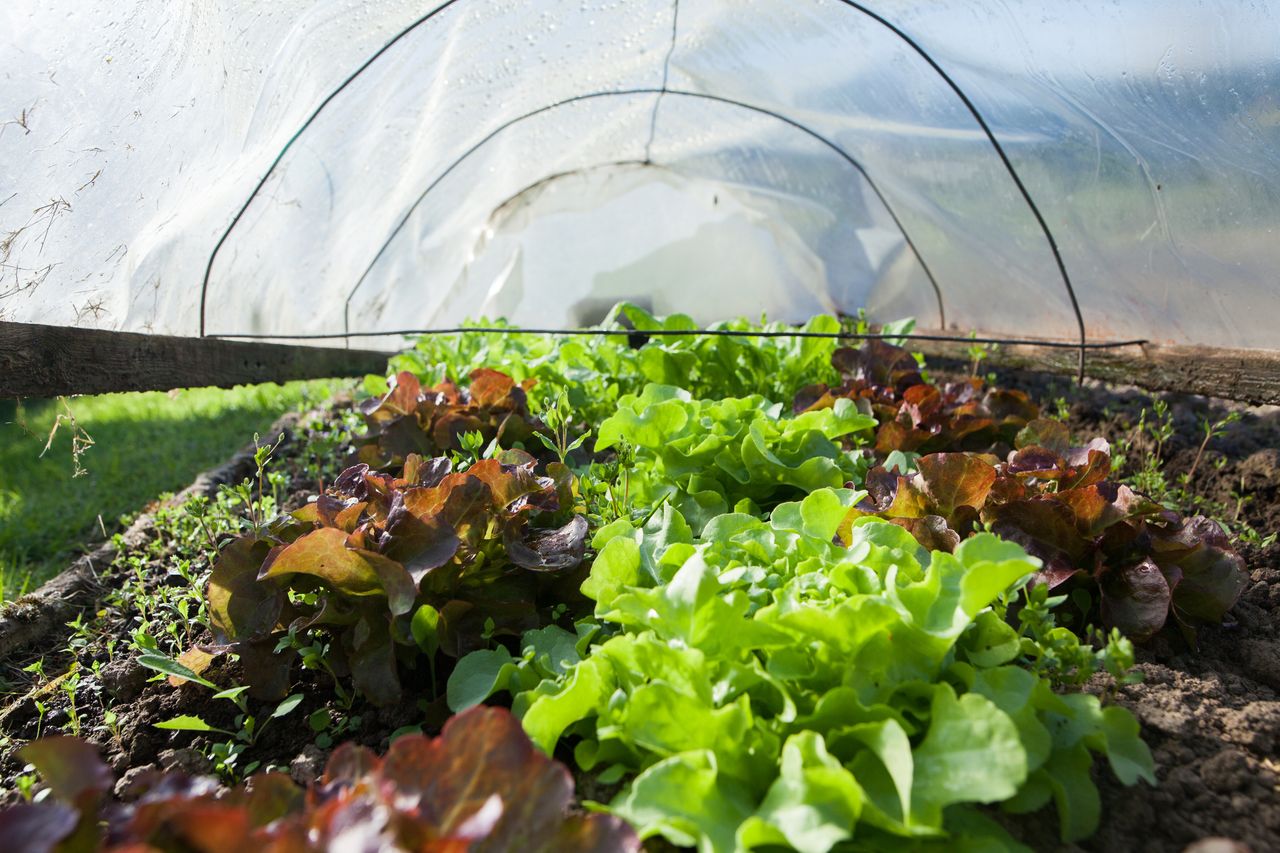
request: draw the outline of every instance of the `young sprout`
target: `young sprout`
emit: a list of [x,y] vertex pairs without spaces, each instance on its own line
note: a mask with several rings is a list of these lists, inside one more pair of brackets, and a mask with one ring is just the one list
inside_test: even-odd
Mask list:
[[977,377],[979,365],[999,348],[998,344],[976,343],[976,332],[970,332],[969,337],[971,341],[966,348],[966,353],[970,361],[970,377]]
[[81,728],[81,722],[76,703],[76,697],[80,681],[79,664],[73,661],[70,672],[64,677],[59,686],[66,696],[68,703],[68,718],[72,734],[79,737]]
[[[138,663],[165,675],[176,677],[198,684],[214,691],[212,698],[228,700],[234,704],[239,712],[234,719],[235,731],[211,725],[202,718],[194,715],[180,715],[155,724],[155,728],[171,731],[188,731],[228,735],[228,740],[210,745],[209,752],[217,770],[227,776],[231,776],[236,772],[239,759],[246,750],[254,745],[272,719],[283,717],[292,712],[303,700],[303,694],[292,694],[279,702],[265,720],[259,723],[258,718],[251,714],[246,693],[249,688],[246,684],[223,689],[179,662],[158,654],[148,654],[138,657]],[[238,771],[246,776],[257,769],[259,762],[252,762]]]
[[1241,417],[1240,411],[1232,411],[1222,418],[1211,422],[1207,417],[1202,419],[1201,425],[1204,435],[1186,479],[1188,486],[1193,481],[1197,469],[1208,444],[1211,440],[1224,434],[1228,426],[1239,421]]
[[534,433],[535,437],[548,449],[556,454],[561,464],[566,464],[569,454],[583,445],[590,434],[590,430],[585,430],[574,439],[570,440],[572,425],[571,409],[567,393],[561,388],[556,397],[549,401],[540,417],[552,433],[550,437],[542,433]]
[[473,430],[460,434],[458,439],[463,457],[463,462],[467,465],[480,461],[486,456],[484,438],[481,432]]

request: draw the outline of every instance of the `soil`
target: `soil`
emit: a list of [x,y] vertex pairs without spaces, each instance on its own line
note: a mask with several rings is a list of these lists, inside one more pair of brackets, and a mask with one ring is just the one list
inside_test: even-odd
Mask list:
[[[1197,650],[1170,630],[1137,651],[1144,683],[1120,688],[1117,700],[1137,714],[1156,761],[1158,788],[1120,786],[1105,768],[1097,769],[1103,812],[1099,833],[1077,847],[1062,845],[1049,812],[1009,824],[1012,831],[1036,850],[1145,851],[1280,850],[1280,549],[1280,544],[1237,543],[1251,574],[1245,591],[1223,625],[1200,628]],[[98,743],[121,779],[116,791],[127,798],[130,779],[148,767],[208,772],[208,761],[192,747],[194,734],[156,730],[152,723],[181,714],[198,714],[213,725],[235,729],[236,708],[199,686],[149,682],[153,674],[122,655],[108,663],[107,641],[128,636],[128,618],[107,614],[102,630],[89,640],[80,659],[102,661],[101,679],[84,669],[76,698],[83,734]],[[1225,507],[1231,523],[1246,523],[1264,536],[1280,529],[1280,408],[1251,408],[1198,397],[1163,395],[1173,413],[1174,435],[1161,450],[1168,478],[1191,469],[1203,436],[1201,421],[1238,409],[1243,418],[1209,443],[1196,469],[1195,491]],[[1073,435],[1132,441],[1131,460],[1155,449],[1147,437],[1135,434],[1134,426],[1153,398],[1143,391],[1091,383],[1079,388],[1070,380],[1027,372],[999,373],[999,384],[1025,390],[1051,410],[1057,397],[1068,401]],[[307,717],[334,700],[328,675],[303,671],[294,690],[307,698],[289,716],[271,723],[242,759],[287,768],[298,782],[309,782],[320,773],[325,757]],[[12,747],[67,723],[67,697],[55,678],[34,691],[12,687],[0,708],[0,803],[16,799],[16,779],[24,770]],[[378,710],[358,700],[349,711],[334,710],[350,727],[337,739],[358,741],[381,751],[398,728],[415,724],[436,732],[447,711],[425,683],[406,684],[406,700],[395,709]],[[38,657],[32,652],[0,661],[0,673],[12,686],[32,682],[20,669]],[[234,664],[217,663],[207,674],[215,683],[234,683]],[[161,557],[156,557],[150,584],[173,582]],[[41,649],[64,648],[71,634],[68,630],[41,640]],[[70,656],[45,654],[46,671],[62,672]],[[103,722],[103,708],[111,706],[120,724],[114,733]],[[608,799],[611,790],[587,788],[587,799]],[[41,722],[34,699],[49,709]],[[295,502],[305,494],[299,481]]]

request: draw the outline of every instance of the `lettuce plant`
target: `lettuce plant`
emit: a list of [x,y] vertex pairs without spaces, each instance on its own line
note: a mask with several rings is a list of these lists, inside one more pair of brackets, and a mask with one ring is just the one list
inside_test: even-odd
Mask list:
[[478,433],[483,443],[495,441],[502,447],[537,446],[529,441],[536,432],[546,433],[546,428],[529,413],[527,393],[535,380],[526,380],[518,385],[509,375],[487,368],[479,368],[469,373],[470,384],[464,388],[448,380],[425,389],[413,373],[400,371],[383,397],[365,400],[359,407],[370,433],[357,440],[359,461],[379,469],[401,465],[409,455],[443,456],[463,448],[462,437],[470,433]]
[[1053,420],[1034,420],[1020,431],[1005,462],[971,453],[939,453],[918,458],[914,475],[906,476],[877,467],[867,474],[868,497],[850,512],[850,519],[866,514],[887,518],[909,530],[925,547],[950,551],[975,531],[987,529],[1022,545],[1044,563],[1036,578],[1053,589],[1084,589],[1097,601],[1102,622],[1139,641],[1151,637],[1170,617],[1191,637],[1195,621],[1219,621],[1242,593],[1246,578],[1243,561],[1230,545],[1219,524],[1200,516],[1185,518],[1107,479],[1110,468],[1109,446],[1099,438],[1082,447],[1071,447],[1065,426]]
[[843,383],[835,387],[822,383],[808,384],[795,394],[793,408],[798,413],[829,408],[842,398],[858,401],[878,420],[874,449],[883,456],[893,452],[926,453],[941,451],[984,450],[994,445],[1009,444],[1020,429],[1039,415],[1039,408],[1022,391],[988,388],[982,379],[976,377],[937,386],[927,381],[915,356],[906,349],[881,340],[869,340],[857,349],[843,347],[832,352],[832,364],[842,375]]
[[[411,349],[391,359],[392,370],[412,372],[428,385],[447,380],[462,384],[473,370],[498,364],[527,390],[531,408],[538,412],[563,389],[582,424],[596,424],[609,416],[620,396],[638,393],[649,383],[681,386],[695,397],[713,399],[760,394],[771,400],[789,400],[795,389],[812,382],[837,382],[838,375],[830,360],[838,341],[829,338],[663,335],[700,328],[691,318],[681,313],[659,318],[633,304],[619,303],[607,315],[597,328],[617,331],[616,335],[577,337],[501,332],[422,336]],[[712,331],[785,332],[793,328],[780,323],[762,324],[739,319],[711,325]],[[832,316],[816,316],[799,328],[801,332],[840,333],[842,323]],[[367,387],[376,394],[388,391],[382,377],[369,377]],[[497,329],[507,327],[508,323],[481,319],[474,325]]]
[[282,694],[288,684],[288,656],[273,653],[281,637],[318,630],[330,636],[330,668],[350,671],[355,686],[376,704],[393,704],[401,694],[397,657],[412,658],[417,651],[458,656],[483,645],[489,638],[537,627],[552,603],[573,602],[574,571],[583,560],[587,531],[586,519],[572,512],[571,474],[557,462],[540,475],[535,459],[520,451],[507,451],[456,472],[447,458],[425,459],[411,452],[398,476],[373,470],[365,463],[350,467],[314,502],[269,526],[261,535],[241,537],[223,550],[207,584],[207,601],[215,640],[241,655],[249,684],[262,699]]
[[336,849],[458,851],[520,850],[539,851],[636,851],[639,847],[635,834],[615,816],[572,812],[574,784],[568,770],[533,747],[509,712],[480,707],[450,719],[438,739],[410,733],[395,740],[383,758],[356,744],[343,744],[330,757],[323,777],[307,792],[282,773],[259,774],[240,787],[227,791],[210,779],[155,773],[130,785],[137,799],[127,804],[105,807],[113,776],[91,745],[73,738],[51,738],[31,744],[22,751],[50,787],[53,799],[0,810],[0,832],[11,849],[28,851],[127,850],[212,850],[323,851]]
[[1094,754],[1104,756],[1122,783],[1154,782],[1151,757],[1129,712],[1086,694],[1059,694],[1051,680],[1024,668],[1026,652],[1036,644],[1001,619],[1004,606],[1041,566],[1020,547],[981,533],[946,551],[926,552],[903,528],[874,519],[860,519],[847,528],[847,547],[834,541],[859,493],[820,488],[800,502],[779,505],[768,522],[742,513],[718,516],[695,538],[692,528],[669,506],[642,531],[621,520],[595,535],[599,554],[582,591],[594,600],[603,631],[580,630],[587,643],[526,637],[526,656],[495,683],[515,692],[514,708],[534,742],[549,752],[572,736],[577,763],[607,779],[629,780],[608,808],[635,825],[642,837],[661,835],[672,843],[714,852],[777,845],[824,853],[847,839],[873,850],[915,845],[1013,844],[975,805],[996,804],[1018,813],[1056,804],[1063,840],[1081,839],[1096,827],[1101,801],[1090,774]]
[[[658,319],[631,303],[622,303],[614,308],[613,316],[641,333],[642,344],[636,351],[636,366],[645,383],[680,386],[697,398],[714,399],[760,395],[771,400],[788,400],[796,388],[815,381],[834,381],[835,373],[831,360],[838,343],[835,338],[737,336],[729,335],[662,335],[662,331],[690,331],[700,328],[689,316],[677,314]],[[829,315],[817,315],[798,328],[781,323],[755,323],[740,319],[712,324],[708,329],[717,331],[785,333],[794,330],[806,333],[837,334],[843,329],[839,320]]]
[[625,395],[618,403],[616,412],[599,426],[596,451],[627,444],[635,450],[637,475],[633,484],[634,498],[639,505],[653,507],[670,500],[698,530],[709,519],[734,508],[754,513],[792,496],[825,487],[839,487],[859,475],[859,460],[835,443],[839,439],[854,440],[874,427],[874,419],[859,412],[851,399],[839,400],[832,407],[783,418],[781,404],[770,403],[758,395],[717,400],[695,400],[689,392],[673,386],[653,384],[638,395]]
[[978,377],[936,386],[925,379],[916,358],[905,349],[880,341],[869,341],[859,348],[836,349],[831,361],[845,379],[840,386],[810,385],[797,393],[792,408],[805,414],[828,409],[849,398],[868,408],[877,420],[875,449],[886,465],[869,470],[864,484],[870,495],[849,516],[875,515],[907,528],[924,547],[952,551],[964,537],[985,528],[1022,545],[1045,564],[1036,577],[1053,591],[1063,585],[1086,591],[1103,623],[1139,641],[1151,637],[1172,617],[1180,629],[1193,640],[1195,621],[1219,621],[1243,591],[1245,568],[1218,524],[1204,517],[1185,518],[1107,479],[1111,469],[1110,447],[1102,438],[1074,447],[1064,424],[1039,417],[1039,408],[1020,392],[987,388]]

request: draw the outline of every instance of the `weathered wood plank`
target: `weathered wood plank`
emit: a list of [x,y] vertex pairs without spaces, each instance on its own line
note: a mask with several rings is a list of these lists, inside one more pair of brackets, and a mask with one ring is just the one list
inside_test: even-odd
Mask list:
[[[258,382],[360,375],[383,372],[388,352],[138,334],[0,321],[0,397],[46,397],[59,395],[214,385],[223,387]],[[1137,385],[1153,390],[1179,391],[1238,400],[1254,404],[1280,404],[1280,350],[1234,349],[1148,343],[1113,349],[1089,349],[1086,360],[1086,375],[1107,381]],[[1006,344],[987,356],[993,364],[1074,375],[1078,368],[1078,349]],[[966,360],[967,339],[956,333],[955,342],[912,340],[909,346],[926,354]],[[919,329],[924,334],[946,335],[955,333]]]
[[354,376],[384,372],[389,352],[154,335],[0,321],[0,397],[34,397],[210,386],[229,387],[239,384],[321,378]]
[[[1148,343],[1112,349],[1089,349],[1086,354],[1085,374],[1090,377],[1116,383],[1135,385],[1151,390],[1183,392],[1236,400],[1256,405],[1280,403],[1280,350],[1236,349]],[[988,361],[996,366],[1039,370],[1076,376],[1079,366],[1079,350],[1029,345],[1003,345],[988,355]],[[968,360],[967,342],[957,334],[956,342],[910,341],[907,346],[928,355]],[[943,333],[919,330],[930,335]]]

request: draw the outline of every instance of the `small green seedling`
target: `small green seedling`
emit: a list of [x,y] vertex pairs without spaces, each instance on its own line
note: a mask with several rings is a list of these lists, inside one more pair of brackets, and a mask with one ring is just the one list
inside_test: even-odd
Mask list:
[[[155,728],[173,731],[186,731],[224,734],[230,739],[211,744],[209,754],[219,772],[232,777],[237,771],[237,765],[244,752],[255,744],[270,721],[287,715],[297,708],[304,698],[302,694],[293,694],[281,700],[261,724],[250,712],[246,693],[250,687],[244,685],[223,689],[179,662],[157,654],[149,654],[138,657],[138,663],[164,675],[177,677],[200,685],[214,691],[212,698],[227,700],[235,704],[240,713],[235,718],[236,730],[215,727],[196,715],[180,715],[155,724]],[[259,765],[254,761],[239,771],[242,775],[251,774]]]

